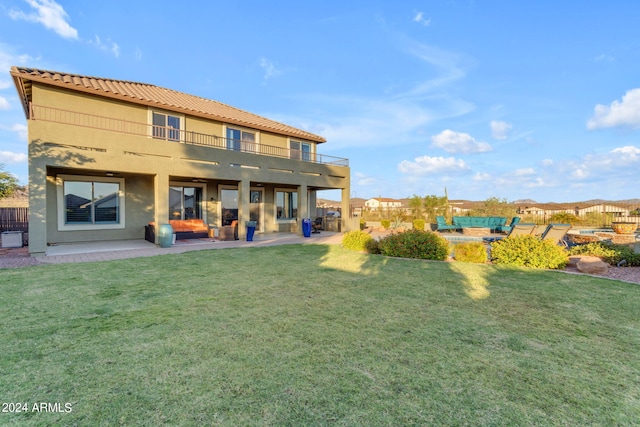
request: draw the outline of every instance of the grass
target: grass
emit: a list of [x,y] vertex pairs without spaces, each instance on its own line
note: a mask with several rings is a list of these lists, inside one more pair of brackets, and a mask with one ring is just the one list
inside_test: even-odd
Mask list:
[[[29,413],[0,413],[0,425],[258,425],[291,426],[312,425],[387,426],[414,425],[635,425],[640,423],[640,286],[616,281],[554,272],[485,265],[392,259],[347,251],[337,246],[294,245],[274,247],[219,250],[99,263],[53,265],[1,270],[0,330],[0,387],[3,402],[28,403]],[[39,402],[70,404],[71,412],[32,412],[32,404]]]

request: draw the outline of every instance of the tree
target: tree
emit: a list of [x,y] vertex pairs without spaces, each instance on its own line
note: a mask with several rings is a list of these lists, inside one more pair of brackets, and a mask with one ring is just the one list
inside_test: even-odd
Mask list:
[[423,218],[422,207],[423,209],[423,202],[421,197],[417,195],[414,194],[410,199],[409,197],[409,205],[413,212],[413,218],[415,219],[419,219]]
[[502,216],[507,217],[514,216],[517,211],[516,207],[508,202],[507,199],[500,199],[496,197],[491,197],[484,201],[483,205],[477,207],[469,213],[473,216]]
[[432,222],[436,222],[435,221],[436,216],[441,215],[446,215],[448,208],[448,199],[446,195],[442,197],[437,196],[433,195],[429,195],[424,197],[423,203],[426,213],[427,219]]
[[18,187],[18,179],[9,172],[4,171],[4,164],[0,164],[0,198],[2,198],[11,196]]

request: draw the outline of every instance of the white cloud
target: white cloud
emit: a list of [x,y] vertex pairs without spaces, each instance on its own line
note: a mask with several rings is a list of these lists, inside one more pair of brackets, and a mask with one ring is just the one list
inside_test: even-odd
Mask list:
[[0,110],[9,110],[10,108],[10,104],[7,99],[1,96],[0,97]]
[[357,185],[365,186],[374,184],[376,181],[376,179],[365,174],[361,172],[356,172],[354,175],[356,179]]
[[12,19],[23,19],[32,22],[40,23],[48,29],[52,30],[63,38],[74,39],[78,39],[78,33],[67,21],[68,16],[64,9],[59,4],[52,0],[25,0],[35,11],[35,13],[27,13],[17,10],[12,10],[8,13]]
[[264,71],[264,79],[267,80],[271,78],[279,76],[281,73],[281,71],[277,69],[273,63],[269,60],[268,59],[264,57],[260,59],[260,66]]
[[22,124],[15,124],[9,129],[13,132],[17,133],[20,139],[24,141],[28,141],[28,129],[26,125]]
[[425,18],[423,12],[416,12],[415,17],[414,15],[413,21],[418,23],[424,26],[429,26],[431,22],[431,19],[429,18]]
[[479,172],[475,174],[473,178],[474,181],[489,181],[493,178],[492,177],[490,174],[482,172]]
[[521,169],[516,169],[514,173],[517,176],[531,176],[536,174],[536,173],[535,169],[531,168],[519,168]]
[[587,123],[587,129],[592,130],[601,128],[618,127],[640,128],[640,88],[630,89],[623,97],[621,101],[616,100],[612,102],[610,106],[599,104],[594,107],[594,115]]
[[488,143],[476,141],[471,135],[465,133],[455,132],[451,130],[447,129],[438,134],[431,137],[432,143],[432,147],[440,148],[450,153],[472,153],[487,152],[492,150],[492,147]]
[[18,153],[7,151],[0,151],[0,163],[7,164],[22,163],[27,161],[27,155],[23,153]]
[[504,140],[508,138],[512,125],[503,121],[494,121],[496,120],[490,122],[491,133],[493,138],[497,140]]
[[94,46],[99,49],[105,52],[109,52],[113,54],[117,59],[120,54],[120,48],[117,43],[113,42],[108,38],[104,43],[98,35],[95,35],[93,40],[86,41],[88,44]]
[[398,166],[398,170],[403,173],[415,175],[423,175],[439,173],[457,173],[469,171],[468,165],[461,159],[456,159],[453,157],[443,158],[445,157],[438,157],[422,156],[414,159],[414,162],[406,160],[402,161]]

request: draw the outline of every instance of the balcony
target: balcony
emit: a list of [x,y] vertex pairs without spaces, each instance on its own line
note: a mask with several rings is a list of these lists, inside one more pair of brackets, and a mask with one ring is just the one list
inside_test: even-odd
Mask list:
[[151,138],[209,147],[216,149],[228,150],[274,157],[291,159],[313,163],[349,167],[348,159],[286,148],[239,140],[230,139],[220,136],[200,133],[167,127],[157,126],[144,123],[134,122],[55,108],[31,104],[30,109],[30,119],[121,133],[141,136]]

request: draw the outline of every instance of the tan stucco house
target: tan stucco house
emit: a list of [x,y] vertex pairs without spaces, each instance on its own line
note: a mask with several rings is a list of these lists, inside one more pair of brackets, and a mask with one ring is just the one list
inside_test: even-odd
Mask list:
[[[322,137],[215,101],[148,84],[12,66],[10,72],[23,105],[28,125],[29,163],[29,247],[32,255],[45,255],[47,245],[102,240],[142,239],[148,223],[162,224],[172,220],[202,219],[205,224],[221,227],[233,222],[257,221],[257,232],[301,233],[301,219],[315,215],[316,191],[326,189],[341,190],[342,212],[349,212],[350,174],[348,160],[319,154],[318,147],[327,141]],[[240,225],[238,232],[242,239],[246,230]],[[343,231],[349,228],[347,218],[343,225]]]

